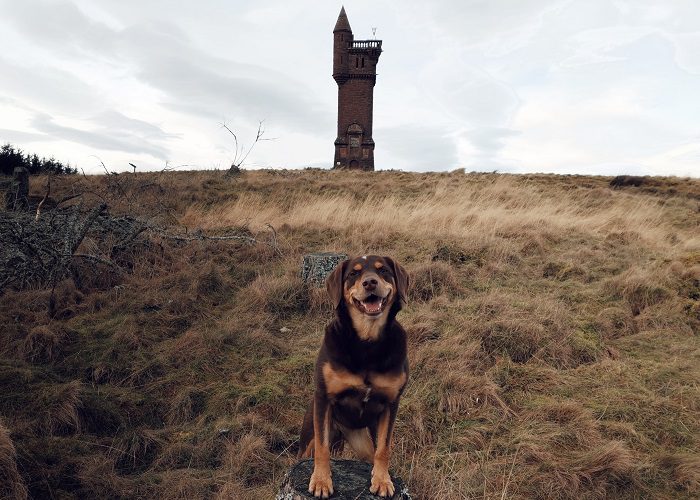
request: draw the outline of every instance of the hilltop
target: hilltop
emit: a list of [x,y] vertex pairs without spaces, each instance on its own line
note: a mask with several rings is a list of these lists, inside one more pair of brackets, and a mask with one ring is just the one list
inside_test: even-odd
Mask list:
[[[89,211],[103,202],[109,215],[126,233],[88,233],[78,251],[103,260],[75,259],[69,276],[59,282],[53,294],[37,284],[0,294],[0,483],[0,496],[29,492],[33,498],[143,497],[162,498],[270,498],[294,459],[300,422],[312,392],[312,367],[324,327],[332,313],[323,289],[309,288],[299,278],[302,255],[316,251],[392,255],[408,269],[412,282],[408,304],[398,317],[409,333],[411,378],[398,414],[392,467],[407,483],[415,498],[686,498],[700,494],[700,233],[700,180],[646,177],[641,185],[612,188],[607,177],[497,174],[247,170],[232,178],[214,170],[54,178],[51,195],[56,200],[83,194],[39,215],[45,225],[63,210]],[[34,177],[30,195],[42,198],[46,177]]]

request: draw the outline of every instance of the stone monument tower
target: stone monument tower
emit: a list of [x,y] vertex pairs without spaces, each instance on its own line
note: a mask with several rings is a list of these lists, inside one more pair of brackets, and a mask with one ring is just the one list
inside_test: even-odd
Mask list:
[[376,80],[376,67],[381,51],[382,40],[354,40],[352,31],[343,6],[340,12],[334,31],[333,62],[333,77],[338,85],[338,127],[335,147],[334,168],[348,168],[374,171],[374,142],[372,136],[373,104],[373,90]]

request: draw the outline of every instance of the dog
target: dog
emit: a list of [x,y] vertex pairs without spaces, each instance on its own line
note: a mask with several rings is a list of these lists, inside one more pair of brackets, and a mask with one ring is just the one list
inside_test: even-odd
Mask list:
[[326,285],[335,309],[335,318],[326,328],[324,338],[315,364],[315,390],[313,399],[305,415],[300,436],[299,458],[314,457],[314,468],[310,480],[308,491],[316,497],[327,498],[334,493],[329,459],[331,452],[340,452],[346,442],[360,458],[373,464],[370,492],[383,497],[393,496],[395,489],[388,470],[394,424],[401,396],[409,376],[406,333],[395,318],[406,299],[409,279],[405,269],[389,257],[369,255],[346,260],[338,265],[327,278]]

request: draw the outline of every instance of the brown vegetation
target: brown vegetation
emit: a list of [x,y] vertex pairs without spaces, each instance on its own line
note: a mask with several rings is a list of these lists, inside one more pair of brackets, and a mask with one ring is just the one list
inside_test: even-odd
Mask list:
[[[611,190],[609,177],[325,171],[248,171],[231,178],[220,172],[138,174],[56,178],[51,196],[84,195],[69,201],[90,207],[105,202],[111,215],[137,216],[169,231],[151,231],[123,249],[88,236],[77,251],[100,256],[123,269],[105,280],[88,267],[58,283],[53,294],[53,314],[46,313],[51,292],[39,289],[7,290],[0,298],[0,487],[0,496],[65,497],[232,498],[272,496],[296,453],[296,438],[310,393],[313,363],[330,307],[323,290],[306,287],[299,278],[301,257],[314,251],[391,254],[412,273],[414,286],[399,318],[409,331],[411,378],[398,415],[392,464],[416,498],[688,498],[700,492],[700,343],[700,210],[700,182],[686,179],[645,178],[642,184]],[[201,238],[234,232],[245,239],[223,240]],[[37,177],[32,184],[33,195],[42,193],[46,180]]]

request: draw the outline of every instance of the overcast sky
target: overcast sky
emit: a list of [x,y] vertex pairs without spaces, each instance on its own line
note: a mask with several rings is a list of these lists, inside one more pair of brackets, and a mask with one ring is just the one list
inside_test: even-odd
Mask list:
[[[372,27],[383,44],[375,90],[374,130],[376,168],[418,171],[464,169],[510,172],[537,172],[700,176],[700,0],[345,0],[345,7],[356,39],[372,38]],[[259,119],[264,120],[267,136],[277,140],[259,143],[248,158],[247,168],[331,167],[333,158],[338,89],[332,78],[332,33],[342,2],[331,0],[0,0],[0,140],[96,172],[101,159],[113,171],[129,170],[128,161],[145,170],[184,165],[188,168],[227,168],[234,157],[233,139],[220,125],[226,123],[246,146],[253,140]]]

